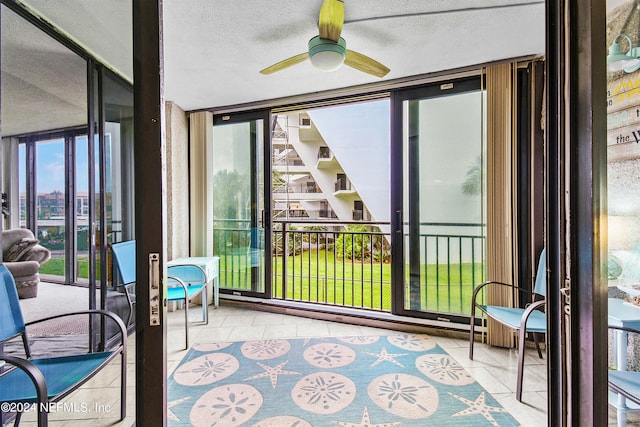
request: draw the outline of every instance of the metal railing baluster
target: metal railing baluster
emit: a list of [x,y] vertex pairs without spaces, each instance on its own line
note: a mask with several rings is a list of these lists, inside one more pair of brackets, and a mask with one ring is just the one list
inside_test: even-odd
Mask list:
[[[272,284],[274,298],[351,307],[380,311],[391,311],[391,284],[389,280],[391,266],[387,261],[390,233],[380,231],[377,227],[390,225],[384,222],[341,221],[298,219],[273,219]],[[474,227],[481,234],[484,224],[422,223],[419,239],[420,262],[421,282],[420,292],[421,310],[437,311],[446,310],[467,314],[471,291],[484,277],[484,235],[458,232],[465,227]],[[215,255],[221,256],[220,271],[221,287],[229,289],[247,289],[251,280],[249,258],[250,229],[246,220],[215,221],[214,228]],[[365,231],[344,229],[351,224],[366,225]],[[438,227],[445,232],[438,233]]]

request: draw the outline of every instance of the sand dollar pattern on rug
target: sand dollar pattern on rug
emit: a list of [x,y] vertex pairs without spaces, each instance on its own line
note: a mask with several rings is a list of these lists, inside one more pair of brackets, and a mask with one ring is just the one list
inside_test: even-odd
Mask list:
[[436,342],[430,337],[426,335],[410,334],[404,334],[400,335],[391,335],[387,337],[388,342],[395,346],[405,350],[416,352],[426,351],[434,349],[436,346]]
[[214,383],[230,376],[238,370],[240,365],[238,359],[231,355],[226,353],[209,353],[191,360],[178,368],[173,376],[177,383],[188,386],[200,386]]
[[253,424],[252,427],[313,427],[313,425],[307,421],[301,418],[293,416],[274,416]]
[[356,397],[356,386],[354,382],[345,376],[331,372],[318,372],[306,376],[299,381],[293,388],[291,392],[292,400],[302,409],[317,414],[333,414],[340,411],[350,405]]
[[193,349],[200,352],[211,352],[218,351],[227,347],[233,344],[233,342],[218,342],[216,343],[210,343],[196,344],[192,346]]
[[254,360],[264,360],[273,359],[287,354],[290,350],[290,343],[286,340],[261,340],[257,341],[247,341],[241,346],[242,353],[246,358]]
[[217,387],[203,394],[195,403],[190,413],[190,421],[194,427],[210,427],[217,426],[232,427],[241,425],[253,417],[261,407],[263,403],[263,397],[257,389],[251,386],[242,384],[233,384],[229,385]]
[[462,425],[477,427],[513,427],[518,425],[511,415],[431,338],[425,335],[401,334],[370,337],[323,337],[282,340],[275,339],[201,344],[193,345],[169,379],[167,412],[170,426],[206,425],[210,426],[299,427],[339,425],[345,427],[437,426]]
[[425,418],[435,413],[438,408],[439,402],[439,398],[438,391],[430,384],[421,378],[412,375],[402,374],[387,374],[376,378],[369,385],[367,391],[370,398],[381,408],[395,415],[406,418],[415,419]]
[[320,343],[309,347],[304,351],[303,356],[304,358],[310,365],[325,369],[330,368],[334,368],[346,366],[352,363],[356,359],[356,354],[354,350],[344,345],[333,343]]
[[356,422],[340,421],[333,421],[334,423],[343,427],[392,427],[403,424],[402,422],[379,423],[375,423],[368,414],[368,409],[365,405],[361,420],[357,424]]
[[471,384],[475,381],[471,375],[450,356],[447,354],[427,354],[417,358],[415,364],[417,369],[429,378],[440,383],[450,385],[461,386]]
[[367,345],[372,344],[380,340],[380,336],[354,336],[350,337],[337,337],[336,339],[341,342],[349,344],[358,345]]

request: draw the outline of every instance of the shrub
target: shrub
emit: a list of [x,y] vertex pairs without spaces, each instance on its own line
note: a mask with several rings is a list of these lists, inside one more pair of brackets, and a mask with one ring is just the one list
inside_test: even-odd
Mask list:
[[349,225],[346,230],[346,231],[340,234],[335,243],[336,255],[339,259],[356,260],[366,260],[370,255],[370,244],[371,236],[367,234],[358,234],[365,232],[370,231],[365,225]]

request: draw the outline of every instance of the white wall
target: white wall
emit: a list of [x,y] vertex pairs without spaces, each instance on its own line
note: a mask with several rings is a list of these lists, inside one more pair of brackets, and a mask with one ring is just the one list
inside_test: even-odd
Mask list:
[[189,256],[189,183],[188,134],[188,121],[185,113],[179,106],[172,102],[166,102],[165,107],[166,126],[167,184],[167,259]]

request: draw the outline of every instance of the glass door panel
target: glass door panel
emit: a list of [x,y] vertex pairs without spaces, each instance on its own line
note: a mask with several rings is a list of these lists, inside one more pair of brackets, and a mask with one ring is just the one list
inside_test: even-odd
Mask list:
[[87,136],[75,137],[75,186],[76,192],[75,196],[74,209],[76,217],[76,271],[77,279],[84,279],[82,283],[87,283],[89,276],[89,246],[90,240],[89,211],[88,196],[89,192],[88,183],[88,175],[89,174]]
[[213,233],[214,255],[220,257],[220,288],[248,294],[264,294],[266,289],[265,274],[265,217],[265,195],[264,147],[265,143],[264,118],[227,124],[215,124],[213,134],[213,208],[214,216]]
[[26,177],[27,173],[27,155],[26,144],[19,144],[18,150],[19,166],[18,164],[19,208],[19,228],[27,228],[27,181]]
[[[134,191],[133,94],[130,88],[124,86],[108,73],[102,72],[103,98],[102,108],[104,119],[101,129],[103,133],[102,144],[97,143],[95,148],[96,158],[95,170],[96,178],[96,228],[95,237],[96,277],[104,307],[119,314],[127,322],[129,318],[135,318],[135,313],[131,313],[131,308],[116,278],[110,244],[135,239],[134,226]],[[133,323],[128,327],[133,328]]]
[[133,112],[133,93],[131,88],[125,86],[116,78],[105,72],[103,77],[104,117],[104,149],[99,152],[104,158],[104,180],[105,206],[104,213],[106,221],[106,235],[103,240],[109,243],[114,243],[134,239],[134,175]]
[[484,98],[478,78],[449,85],[438,85],[427,88],[421,93],[408,94],[402,102],[403,135],[402,140],[402,197],[401,218],[403,264],[399,268],[403,269],[402,304],[401,311],[409,313],[426,313],[438,319],[460,321],[470,313],[471,298],[474,287],[484,280],[485,215]]
[[36,203],[36,237],[40,240],[40,244],[51,251],[51,258],[43,267],[40,272],[43,276],[48,276],[58,281],[64,281],[66,268],[65,243],[66,216],[65,205],[66,186],[65,181],[65,139],[54,139],[46,141],[38,141],[35,147],[36,151],[36,181],[35,185]]
[[104,235],[102,226],[103,222],[103,217],[105,214],[103,204],[103,199],[106,194],[103,187],[102,182],[103,169],[101,168],[101,164],[103,155],[101,147],[100,135],[94,135],[94,163],[92,171],[94,175],[94,192],[95,208],[93,222],[93,241],[96,246],[92,246],[93,254],[90,253],[94,260],[94,277],[96,282],[99,283],[101,279],[101,253],[100,249],[104,240],[102,236]]

